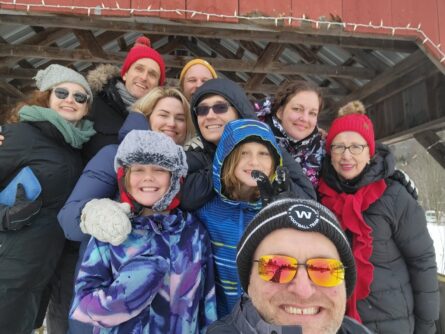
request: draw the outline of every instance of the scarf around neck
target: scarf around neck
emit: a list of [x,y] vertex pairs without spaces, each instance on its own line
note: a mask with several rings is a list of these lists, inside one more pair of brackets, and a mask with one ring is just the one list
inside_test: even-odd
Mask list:
[[46,108],[34,105],[32,106],[26,105],[19,110],[19,116],[20,122],[35,122],[46,121],[54,125],[63,136],[66,142],[74,148],[80,149],[84,143],[88,142],[91,137],[96,133],[93,127],[93,122],[84,119],[79,121],[76,125],[66,120],[57,113],[57,112],[50,108]]
[[300,164],[305,174],[309,179],[315,188],[318,186],[322,165],[322,160],[325,154],[324,140],[316,127],[312,133],[307,137],[301,140],[296,140],[290,137],[282,126],[278,119],[274,116],[272,116],[272,121],[274,126],[279,132],[281,136],[277,136],[276,131],[275,133],[277,141],[281,147],[285,149],[289,152],[296,162]]
[[370,292],[370,286],[373,280],[373,274],[374,268],[369,259],[372,254],[373,246],[372,229],[368,226],[363,217],[363,212],[367,210],[369,206],[379,199],[383,194],[386,188],[386,182],[382,179],[361,187],[355,193],[351,194],[343,192],[338,192],[329,186],[322,177],[320,181],[318,190],[321,198],[321,203],[330,209],[336,215],[340,222],[343,230],[348,231],[352,234],[352,249],[357,268],[357,284],[352,294],[347,303],[347,310],[346,314],[361,322],[361,319],[357,309],[357,301],[366,298]]
[[136,103],[137,98],[131,95],[128,91],[124,83],[119,80],[118,79],[115,86],[122,100],[125,105],[127,111],[130,112],[132,111],[132,106],[135,101]]

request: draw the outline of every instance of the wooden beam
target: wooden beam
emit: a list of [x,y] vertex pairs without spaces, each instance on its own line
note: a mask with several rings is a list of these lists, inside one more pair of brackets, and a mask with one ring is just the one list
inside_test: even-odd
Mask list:
[[88,30],[81,30],[77,29],[73,31],[80,44],[82,50],[83,49],[88,49],[91,53],[93,55],[96,57],[105,59],[107,56],[102,47],[98,42],[96,38],[92,32]]
[[[220,71],[263,73],[267,73],[271,72],[286,75],[300,74],[317,75],[323,75],[337,77],[372,79],[375,73],[370,69],[340,66],[318,65],[294,64],[285,64],[278,62],[274,62],[267,67],[259,66],[253,61],[246,61],[231,59],[225,59],[202,57]],[[46,47],[30,45],[12,45],[4,43],[0,43],[0,56],[13,56],[21,58],[26,57],[31,58],[74,61],[93,63],[100,63],[104,62],[117,64],[121,64],[126,56],[121,53],[108,52],[105,58],[94,55],[89,50],[79,49],[71,49],[67,50],[54,47]],[[167,55],[163,57],[167,67],[181,68],[194,57],[183,57]]]
[[14,86],[3,80],[0,80],[0,90],[4,92],[4,94],[10,96],[14,98],[23,98],[24,96],[24,94],[20,91],[14,87]]
[[427,151],[445,170],[445,143],[444,145],[445,140],[438,136],[435,132],[431,131],[426,131],[419,133],[415,134],[414,137]]
[[390,145],[396,144],[403,141],[413,138],[415,134],[421,133],[427,131],[431,131],[438,132],[445,129],[445,117],[442,117],[423,124],[391,135],[386,137],[380,138],[379,141],[385,144]]
[[353,100],[363,100],[378,91],[385,88],[389,84],[396,81],[401,77],[414,69],[427,59],[426,58],[421,50],[418,50],[391,68],[377,76],[371,81],[341,100],[333,106],[329,113],[330,117],[337,112],[338,108]]
[[[273,61],[278,60],[282,53],[285,49],[285,45],[276,43],[269,43],[265,48],[260,56],[258,58],[255,67],[265,68],[267,69],[271,66]],[[250,78],[246,84],[246,89],[253,89],[260,85],[263,81],[267,74],[268,73],[257,73]]]
[[219,23],[175,23],[171,21],[151,19],[148,23],[147,18],[139,17],[134,17],[126,19],[114,19],[109,17],[105,18],[94,16],[53,16],[14,14],[0,14],[0,23],[5,24],[23,25],[90,30],[100,29],[116,31],[139,32],[147,34],[154,34],[188,36],[245,40],[284,43],[312,45],[335,45],[341,47],[347,47],[380,50],[387,50],[410,53],[416,50],[415,37],[404,37],[380,35],[377,39],[375,35],[367,34],[361,34],[354,32],[342,30],[314,30],[309,33],[292,27],[258,27],[251,24],[245,25],[241,24]]

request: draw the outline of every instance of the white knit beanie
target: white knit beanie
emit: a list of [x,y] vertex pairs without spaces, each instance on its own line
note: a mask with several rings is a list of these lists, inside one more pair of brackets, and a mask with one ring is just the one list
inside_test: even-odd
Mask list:
[[50,89],[57,85],[65,82],[69,82],[78,84],[84,88],[89,96],[89,100],[91,103],[93,95],[90,87],[87,81],[84,76],[77,72],[67,67],[56,64],[52,64],[43,70],[39,70],[35,76],[36,84],[37,88],[41,91],[45,91]]

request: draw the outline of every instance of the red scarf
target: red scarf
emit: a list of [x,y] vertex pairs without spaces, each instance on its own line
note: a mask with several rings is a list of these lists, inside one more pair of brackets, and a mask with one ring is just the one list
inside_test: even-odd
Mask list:
[[321,178],[318,190],[321,197],[321,203],[333,211],[339,220],[343,230],[352,232],[352,249],[356,264],[357,270],[357,281],[355,289],[347,302],[347,309],[346,314],[361,322],[360,316],[357,310],[357,301],[365,298],[369,295],[371,282],[373,281],[373,272],[374,268],[369,259],[372,253],[373,245],[373,240],[371,234],[372,230],[365,221],[362,214],[373,203],[382,196],[386,188],[386,184],[383,179],[362,187],[355,194],[338,193],[327,185],[325,181]]

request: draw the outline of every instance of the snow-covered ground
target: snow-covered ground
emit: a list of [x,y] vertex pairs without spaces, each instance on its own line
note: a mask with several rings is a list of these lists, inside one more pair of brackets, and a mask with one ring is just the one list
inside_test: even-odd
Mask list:
[[445,275],[445,224],[433,224],[429,223],[427,226],[430,234],[434,242],[436,253],[436,257],[438,272]]

